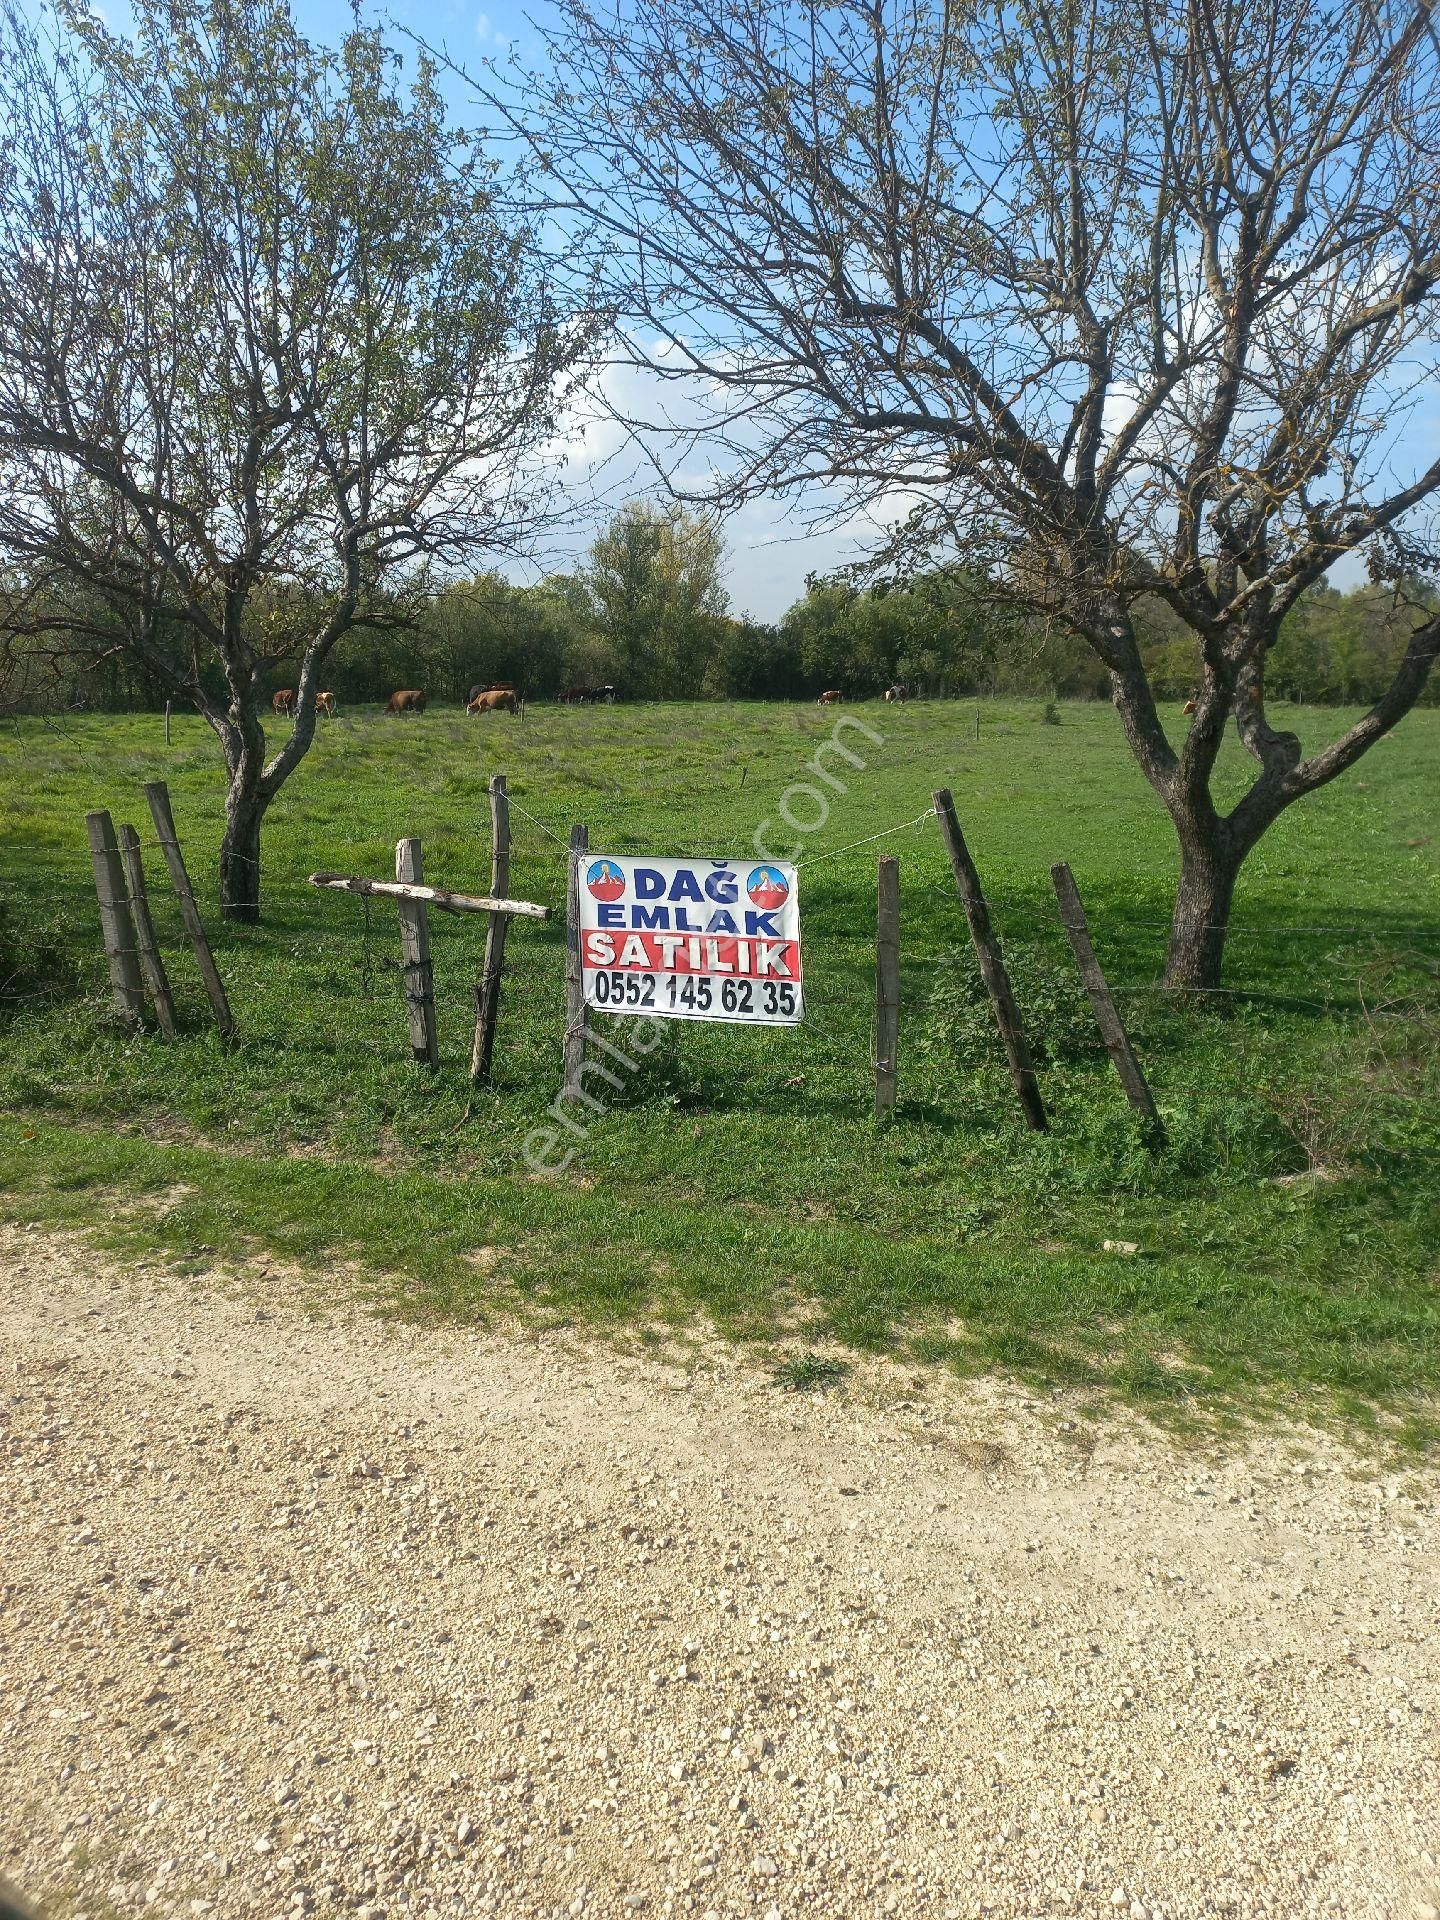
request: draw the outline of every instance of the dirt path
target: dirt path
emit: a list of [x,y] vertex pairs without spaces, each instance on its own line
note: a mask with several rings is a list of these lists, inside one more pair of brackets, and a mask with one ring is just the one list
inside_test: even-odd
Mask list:
[[693,1374],[611,1354],[256,1309],[257,1294],[120,1274],[74,1244],[0,1228],[0,1867],[60,1915],[447,1915],[1062,1916],[1331,1915],[1409,1920],[1440,1899],[1440,1566],[1433,1481],[1362,1474],[1330,1442],[1267,1438],[1245,1456],[1208,1458],[1114,1425],[1093,1452],[1059,1407],[938,1381],[884,1406],[862,1386],[815,1400],[787,1396],[725,1357]]

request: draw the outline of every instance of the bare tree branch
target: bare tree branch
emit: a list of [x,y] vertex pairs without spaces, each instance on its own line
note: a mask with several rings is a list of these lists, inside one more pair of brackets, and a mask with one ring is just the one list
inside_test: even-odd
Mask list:
[[[704,454],[714,502],[827,486],[825,510],[894,521],[875,563],[982,562],[1011,599],[1082,636],[1105,664],[1130,745],[1177,828],[1182,873],[1169,971],[1176,983],[1216,984],[1235,875],[1273,813],[1362,754],[1419,697],[1432,657],[1420,643],[1371,717],[1311,761],[1265,716],[1264,663],[1296,598],[1342,556],[1413,526],[1440,486],[1440,466],[1412,467],[1402,429],[1408,402],[1435,373],[1440,284],[1440,66],[1428,8],[1406,0],[992,0],[964,11],[941,0],[851,0],[799,10],[775,0],[627,0],[622,10],[560,0],[544,71],[480,76],[476,89],[528,159],[536,206],[585,241],[630,362],[687,394],[690,425],[670,463],[676,493],[699,500],[691,456]],[[1198,659],[1194,723],[1178,749],[1166,738],[1130,613],[1144,595],[1158,596],[1193,636]],[[1257,765],[1253,796],[1222,815],[1210,789],[1219,750],[1232,721]],[[676,440],[660,408],[631,424],[654,450]]]

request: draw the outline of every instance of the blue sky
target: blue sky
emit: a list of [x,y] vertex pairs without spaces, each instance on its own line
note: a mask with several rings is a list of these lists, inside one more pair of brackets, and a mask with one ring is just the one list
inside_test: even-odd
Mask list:
[[[850,533],[812,530],[796,506],[761,500],[731,514],[723,526],[729,554],[727,585],[733,613],[773,621],[804,593],[806,575],[832,572],[864,557],[867,547],[866,527]],[[651,468],[637,453],[620,445],[618,435],[598,426],[588,433],[568,466],[577,506],[567,527],[548,541],[528,575],[572,567],[581,562],[609,512],[636,495],[661,496]],[[484,59],[502,59],[514,45],[523,60],[541,60],[544,46],[532,22],[543,22],[548,10],[543,0],[514,5],[513,0],[492,0],[484,6],[368,9],[366,16],[412,30],[448,52],[457,64],[475,66]],[[314,40],[334,42],[352,25],[352,9],[342,0],[292,0],[296,21]],[[458,82],[445,84],[458,122],[476,124],[483,113]],[[527,570],[515,566],[508,570],[519,579]],[[121,7],[105,8],[118,22]]]

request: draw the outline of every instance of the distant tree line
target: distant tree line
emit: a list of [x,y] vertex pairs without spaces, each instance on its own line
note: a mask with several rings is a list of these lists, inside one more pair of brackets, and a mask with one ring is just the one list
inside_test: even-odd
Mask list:
[[[1107,697],[1109,676],[1090,648],[1066,631],[1017,612],[980,574],[954,569],[865,586],[817,576],[776,624],[732,616],[722,581],[724,546],[715,524],[686,510],[639,501],[623,507],[595,540],[586,566],[521,586],[490,572],[445,585],[417,607],[414,595],[377,596],[370,617],[333,656],[326,679],[342,705],[383,701],[396,687],[422,686],[434,701],[459,703],[473,684],[512,683],[534,699],[553,699],[569,688],[612,684],[623,699],[804,699],[835,686],[854,699],[875,696],[899,682],[917,697],[1025,694],[1053,699]],[[1433,588],[1414,581],[1405,592],[1369,584],[1344,592],[1322,583],[1305,594],[1287,618],[1267,667],[1268,690],[1278,699],[1326,704],[1373,702],[1390,682],[1416,623],[1440,601]],[[147,709],[164,702],[167,687],[130,648],[67,647],[59,629],[12,653],[3,704],[13,708]],[[1148,674],[1159,699],[1187,700],[1203,678],[1198,643],[1161,600],[1140,601],[1134,618]],[[272,689],[291,684],[316,613],[294,592],[266,595],[253,614],[264,631]],[[283,652],[286,628],[296,634],[294,655]],[[1423,698],[1440,702],[1439,682]]]
[[[1266,690],[1275,699],[1333,705],[1368,704],[1379,700],[1394,679],[1413,632],[1440,608],[1440,595],[1432,583],[1408,578],[1398,586],[1367,584],[1343,592],[1323,582],[1309,588],[1283,622],[1266,664]],[[1202,678],[1199,644],[1161,602],[1140,603],[1136,619],[1150,681],[1160,699],[1188,698]],[[1419,696],[1418,705],[1440,705],[1440,683],[1432,679]]]

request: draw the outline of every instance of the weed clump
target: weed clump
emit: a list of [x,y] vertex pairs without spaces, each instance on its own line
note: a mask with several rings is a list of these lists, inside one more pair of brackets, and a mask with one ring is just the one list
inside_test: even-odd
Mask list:
[[39,1002],[53,1004],[78,997],[82,991],[74,959],[49,932],[24,934],[12,910],[0,897],[0,1024]]
[[809,1353],[789,1356],[772,1371],[772,1381],[781,1390],[793,1392],[824,1391],[841,1383],[851,1371],[849,1364],[841,1359]]
[[[1073,969],[1067,969],[1027,948],[1007,948],[1005,958],[1032,1055],[1038,1064],[1088,1059],[1103,1051],[1088,1003]],[[1002,1056],[993,1009],[973,955],[941,965],[931,989],[922,1031],[930,1053],[961,1067],[978,1068],[993,1064]]]

